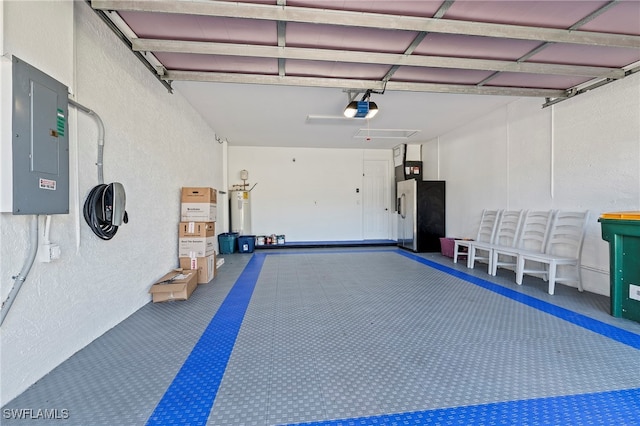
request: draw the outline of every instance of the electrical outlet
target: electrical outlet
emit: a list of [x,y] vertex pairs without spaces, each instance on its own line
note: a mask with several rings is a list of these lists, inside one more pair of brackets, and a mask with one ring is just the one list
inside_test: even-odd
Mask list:
[[59,245],[50,243],[48,244],[44,244],[39,247],[38,254],[40,262],[48,263],[52,261],[60,258],[61,252]]
[[50,256],[52,260],[56,260],[60,258],[61,254],[61,250],[59,245],[55,244],[51,244],[50,247]]

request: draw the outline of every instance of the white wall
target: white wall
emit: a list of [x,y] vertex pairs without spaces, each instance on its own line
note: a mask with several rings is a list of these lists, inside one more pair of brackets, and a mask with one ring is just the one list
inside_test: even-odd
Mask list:
[[597,219],[602,212],[640,210],[640,75],[637,74],[544,109],[542,99],[519,99],[466,125],[425,144],[423,151],[425,166],[425,179],[440,178],[447,181],[447,232],[449,236],[472,237],[477,229],[482,208],[589,210],[591,216],[583,249],[582,272],[584,289],[609,296],[608,245],[602,239]]
[[[104,176],[105,182],[120,181],[126,188],[129,223],[121,227],[113,240],[105,242],[96,237],[84,222],[81,210],[86,194],[97,182],[96,154],[97,128],[93,119],[70,108],[69,124],[71,167],[70,215],[53,215],[50,238],[61,247],[62,258],[49,264],[36,261],[0,331],[1,346],[0,367],[1,383],[0,406],[6,403],[71,355],[151,300],[147,290],[156,279],[177,265],[177,235],[180,207],[180,186],[209,186],[220,188],[222,184],[222,146],[215,141],[213,132],[180,95],[169,93],[95,15],[86,3],[59,0],[36,2],[11,1],[2,3],[4,19],[4,53],[17,56],[68,85],[78,102],[96,111],[104,122],[106,130]],[[28,217],[1,213],[0,218],[0,280],[2,301],[6,298],[13,284],[11,277],[20,271],[28,249]]]
[[[363,240],[363,213],[362,209],[363,161],[367,159],[381,159],[389,161],[390,187],[393,179],[392,150],[286,148],[229,147],[228,163],[229,185],[241,184],[240,170],[245,169],[249,171],[249,183],[258,185],[251,191],[252,233],[258,235],[284,234],[287,241],[325,241]],[[389,219],[393,219],[393,190],[389,196]],[[395,228],[390,225],[390,233]]]

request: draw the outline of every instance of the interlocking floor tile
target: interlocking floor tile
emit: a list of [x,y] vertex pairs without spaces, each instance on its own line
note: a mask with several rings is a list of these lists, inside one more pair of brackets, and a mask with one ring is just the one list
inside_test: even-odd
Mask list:
[[[177,380],[192,380],[181,376],[180,370],[205,338],[210,341],[200,363],[214,363],[225,372],[220,379],[205,379],[207,391],[181,403],[182,412],[162,418],[161,424],[253,425],[290,424],[450,424],[455,425],[494,424],[563,424],[608,425],[631,424],[640,408],[640,372],[636,366],[640,348],[640,324],[608,316],[608,298],[558,285],[555,297],[547,295],[544,282],[527,276],[523,286],[515,286],[511,271],[501,271],[495,278],[478,268],[471,270],[437,254],[415,254],[391,248],[365,249],[306,249],[269,250],[267,254],[229,254],[215,281],[199,287],[189,301],[146,306],[75,355],[2,409],[65,407],[71,414],[64,424],[145,424]],[[250,293],[228,298],[246,273],[255,278]],[[228,346],[228,354],[212,359],[209,351],[217,345]],[[211,367],[196,364],[192,374],[209,374]],[[3,418],[3,424],[23,424],[29,421]],[[243,317],[233,313],[246,309]],[[223,317],[211,321],[219,311]]]

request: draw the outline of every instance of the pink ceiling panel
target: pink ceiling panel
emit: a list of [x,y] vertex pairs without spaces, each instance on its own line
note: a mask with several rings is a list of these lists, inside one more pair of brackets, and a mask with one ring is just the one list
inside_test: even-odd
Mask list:
[[290,76],[303,76],[326,77],[352,79],[365,79],[380,80],[385,76],[390,67],[386,65],[351,64],[347,63],[330,62],[299,60],[287,60],[286,65],[286,73]]
[[564,44],[552,44],[530,58],[529,62],[540,62],[564,64],[593,66],[616,67],[620,68],[638,61],[640,61],[640,49],[617,48],[597,46],[579,46]]
[[442,1],[382,1],[360,0],[288,0],[286,5],[290,6],[337,10],[343,10],[374,13],[379,13],[397,15],[403,15],[423,17],[432,17],[442,3]]
[[133,12],[119,12],[123,19],[140,38],[165,39],[173,39],[189,41],[207,41],[241,43],[248,43],[264,45],[277,45],[277,23],[269,21],[215,17],[172,14]]
[[613,7],[580,28],[582,30],[588,31],[605,32],[625,34],[636,35],[640,35],[640,1],[623,1],[618,3]]
[[414,54],[423,55],[453,57],[465,57],[481,59],[508,60],[516,60],[532,50],[538,46],[540,42],[534,41],[507,39],[495,39],[483,37],[448,34],[443,34],[429,33],[415,50]]
[[252,4],[250,3],[258,4],[275,5],[277,4],[277,0],[219,0],[222,1],[234,3],[243,3]]
[[405,66],[398,69],[392,77],[392,81],[431,83],[475,85],[492,74],[492,71],[466,70],[416,67],[407,67]]
[[413,31],[389,30],[370,28],[359,28],[315,24],[295,23],[289,22],[286,28],[286,44],[290,47],[301,47],[327,49],[352,50],[393,53],[403,53],[417,35]]
[[447,19],[465,20],[516,25],[535,26],[551,28],[568,28],[584,17],[608,2],[604,1],[565,0],[543,1],[521,0],[500,1],[490,0],[479,0],[477,1],[456,1],[443,17]]
[[156,56],[161,63],[168,69],[174,70],[193,71],[216,72],[262,74],[278,75],[278,63],[277,59],[263,58],[255,58],[228,56],[210,55],[199,55],[179,53],[157,53]]
[[520,87],[542,89],[556,89],[563,90],[585,82],[591,79],[587,77],[569,76],[543,75],[538,74],[516,73],[502,72],[485,84],[490,86]]

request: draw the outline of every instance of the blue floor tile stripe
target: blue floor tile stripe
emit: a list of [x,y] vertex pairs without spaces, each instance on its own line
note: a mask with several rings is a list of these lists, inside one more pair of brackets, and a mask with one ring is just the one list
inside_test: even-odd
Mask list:
[[397,249],[397,253],[430,267],[451,275],[478,286],[549,314],[624,344],[632,347],[636,349],[640,349],[640,335],[613,326],[541,300],[508,288],[460,271],[421,257],[409,252]]
[[403,425],[439,425],[480,426],[484,425],[559,426],[631,426],[640,424],[640,389],[631,389],[596,393],[513,401],[457,407],[355,418],[303,423],[298,423],[297,426],[359,426],[384,425],[388,426]]
[[[478,405],[457,407],[373,416],[303,423],[295,424],[299,426],[353,426],[388,425],[392,426],[409,425],[457,425],[462,426],[475,425],[509,425],[617,426],[640,426],[640,388],[594,393],[511,401]],[[640,349],[640,336],[518,292],[421,257],[397,248],[395,252],[430,267],[542,311],[637,349]]]
[[207,421],[246,311],[265,259],[264,254],[254,254],[198,341],[148,420],[147,425],[169,425],[174,424],[205,425]]
[[[427,424],[468,425],[573,425],[614,426],[639,425],[638,416],[640,409],[640,388],[596,393],[512,401],[354,418],[304,423],[297,424],[306,426],[325,425],[423,425]],[[147,425],[164,425],[177,424],[204,425],[207,421],[242,322],[267,254],[255,253],[171,384],[148,421]],[[384,250],[394,252],[430,267],[555,316],[640,350],[640,336],[465,273],[400,249]]]

